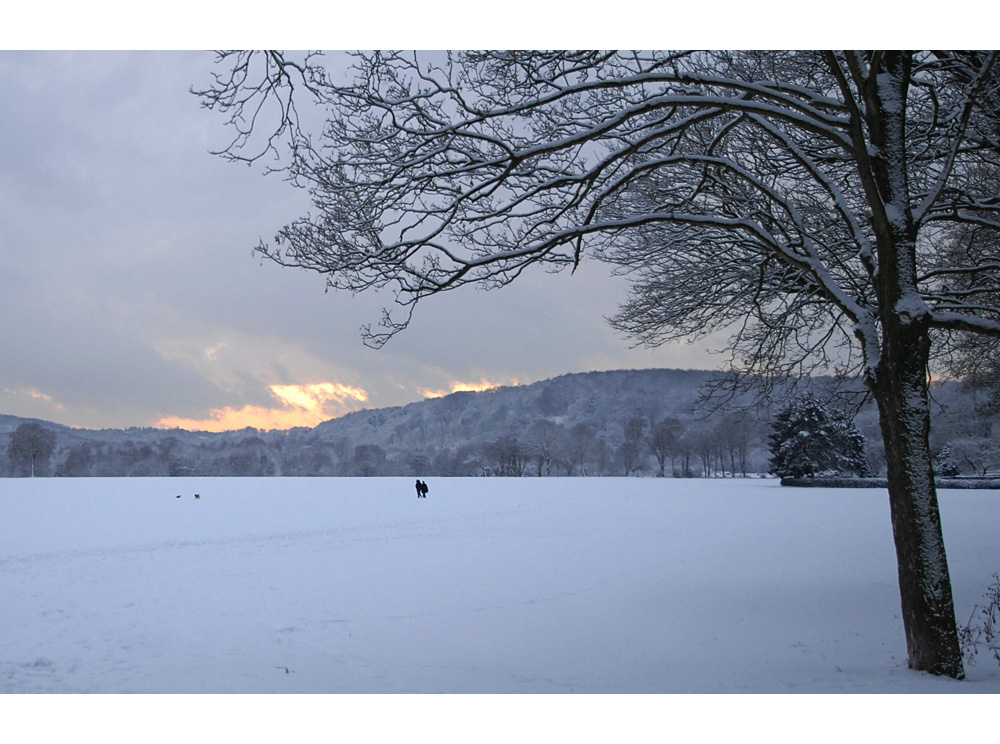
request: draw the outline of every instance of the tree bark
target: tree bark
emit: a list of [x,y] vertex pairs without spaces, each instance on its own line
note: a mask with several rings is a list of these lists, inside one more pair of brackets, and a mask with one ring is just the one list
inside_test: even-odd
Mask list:
[[887,463],[888,486],[909,668],[964,679],[951,588],[929,446],[930,416],[928,378],[930,313],[917,291],[916,243],[917,231],[910,206],[906,140],[906,106],[912,61],[908,53],[890,51],[883,54],[881,66],[875,65],[870,78],[861,86],[871,144],[870,153],[871,179],[866,183],[876,240],[878,267],[875,283],[882,334],[880,356],[865,378],[878,406]]
[[930,413],[926,372],[930,344],[925,323],[899,322],[886,328],[882,360],[870,385],[878,406],[888,468],[888,485],[893,532],[897,557],[903,623],[907,642],[908,664],[911,669],[963,679],[964,673],[958,639],[951,588],[929,447]]

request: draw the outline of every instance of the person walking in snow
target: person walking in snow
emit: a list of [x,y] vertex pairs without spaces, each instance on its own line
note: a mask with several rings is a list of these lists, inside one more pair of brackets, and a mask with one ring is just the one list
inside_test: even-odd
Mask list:
[[417,498],[422,498],[422,482],[417,478],[415,485],[416,490],[417,494]]

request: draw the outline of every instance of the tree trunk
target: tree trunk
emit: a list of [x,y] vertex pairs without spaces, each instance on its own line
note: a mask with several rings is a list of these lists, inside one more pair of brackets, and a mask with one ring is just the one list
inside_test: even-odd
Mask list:
[[964,675],[929,447],[930,414],[927,372],[930,351],[929,314],[917,291],[916,230],[911,210],[906,139],[906,105],[912,62],[909,53],[889,51],[881,55],[881,66],[871,71],[871,77],[861,88],[871,145],[859,143],[870,156],[871,176],[864,184],[872,209],[872,224],[876,239],[878,271],[874,278],[882,333],[880,355],[865,379],[877,402],[888,470],[888,486],[909,668],[962,679]]
[[888,468],[888,485],[904,626],[910,668],[961,679],[964,673],[958,639],[949,574],[931,462],[929,442],[930,414],[926,373],[930,343],[925,322],[895,322],[893,327],[886,327],[881,363],[869,383],[878,405]]

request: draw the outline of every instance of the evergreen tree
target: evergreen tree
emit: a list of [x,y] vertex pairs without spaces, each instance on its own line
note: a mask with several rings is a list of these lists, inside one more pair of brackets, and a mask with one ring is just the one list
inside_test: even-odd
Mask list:
[[933,462],[934,471],[936,476],[943,477],[954,477],[961,474],[961,469],[955,461],[953,454],[949,445],[945,445]]
[[772,471],[781,477],[810,477],[827,472],[864,476],[870,473],[865,454],[865,439],[850,418],[843,413],[829,409],[811,395],[805,395],[794,400],[776,416],[768,441],[772,455],[771,462]]

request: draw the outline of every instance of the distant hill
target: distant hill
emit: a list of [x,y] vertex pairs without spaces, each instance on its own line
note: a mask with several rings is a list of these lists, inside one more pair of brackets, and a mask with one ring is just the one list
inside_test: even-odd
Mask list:
[[[24,470],[6,456],[11,434],[23,423],[34,421],[56,432],[56,452],[39,474],[61,476],[260,476],[419,475],[423,476],[572,474],[611,475],[658,473],[660,467],[647,443],[652,426],[671,418],[679,440],[664,467],[666,473],[710,474],[727,471],[765,471],[768,466],[766,410],[738,419],[727,413],[695,410],[701,391],[719,372],[659,369],[570,374],[523,386],[502,387],[482,392],[460,392],[399,407],[360,411],[307,428],[279,431],[244,430],[220,433],[144,428],[88,430],[0,414],[0,476],[24,475]],[[938,440],[959,443],[975,434],[980,450],[984,439],[972,430],[989,424],[972,414],[974,407],[955,382],[936,387]],[[869,457],[876,472],[880,464],[877,418],[870,407],[858,417],[858,424],[869,440]],[[822,379],[810,383],[813,388],[827,383]]]
[[[245,430],[221,433],[143,428],[87,430],[38,421],[57,433],[57,450],[49,465],[48,474],[73,476],[178,475],[321,475],[408,474],[418,467],[425,474],[481,474],[491,469],[482,459],[483,446],[508,436],[527,444],[531,427],[540,420],[549,421],[563,431],[584,424],[603,448],[620,447],[626,422],[635,416],[654,421],[669,416],[690,420],[700,387],[717,373],[704,371],[644,370],[570,374],[528,385],[503,387],[483,392],[459,392],[398,407],[359,411],[309,428],[280,431]],[[0,414],[0,473],[16,475],[15,465],[5,460],[10,434],[21,424],[34,420]]]
[[568,428],[581,423],[591,427],[595,435],[605,437],[610,444],[620,444],[624,425],[633,417],[659,420],[669,416],[691,419],[700,388],[718,373],[703,371],[657,369],[569,374],[528,385],[503,387],[481,392],[461,392],[400,407],[355,412],[320,424],[313,431],[320,441],[334,441],[344,436],[356,443],[372,444],[387,449],[455,448],[473,441],[488,441],[506,434],[526,432],[535,421],[546,419]]

